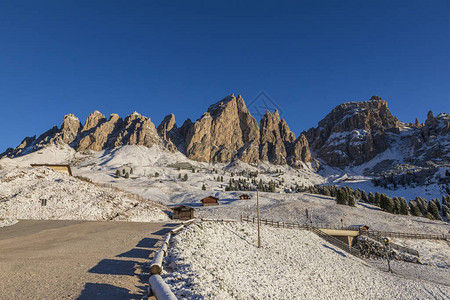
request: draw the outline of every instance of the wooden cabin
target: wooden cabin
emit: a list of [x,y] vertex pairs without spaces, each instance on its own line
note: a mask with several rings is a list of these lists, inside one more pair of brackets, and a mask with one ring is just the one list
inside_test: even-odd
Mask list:
[[218,200],[220,199],[213,196],[209,196],[201,200],[202,204],[202,206],[208,206],[219,205]]
[[70,166],[71,165],[61,164],[31,164],[31,167],[35,168],[38,167],[47,167],[52,169],[57,172],[67,174],[71,176],[72,176],[72,172]]
[[194,208],[184,205],[180,205],[173,208],[173,212],[172,219],[189,220],[194,218]]
[[242,194],[239,196],[240,200],[247,200],[251,198],[250,195],[246,194]]

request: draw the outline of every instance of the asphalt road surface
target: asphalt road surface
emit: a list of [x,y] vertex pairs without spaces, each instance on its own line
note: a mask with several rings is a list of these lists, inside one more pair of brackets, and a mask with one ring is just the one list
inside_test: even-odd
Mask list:
[[155,243],[167,232],[177,225],[173,223],[100,222],[86,221],[59,221],[23,220],[10,227],[0,228],[0,299],[140,299],[145,295],[148,284],[148,277],[140,273],[149,272],[147,268],[155,249]]

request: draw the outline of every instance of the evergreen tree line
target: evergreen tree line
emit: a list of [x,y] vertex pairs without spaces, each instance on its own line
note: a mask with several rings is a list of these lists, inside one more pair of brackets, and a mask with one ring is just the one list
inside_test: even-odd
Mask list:
[[355,206],[356,201],[364,201],[375,205],[388,212],[395,214],[421,216],[435,220],[445,220],[450,221],[450,195],[442,196],[442,203],[436,198],[427,202],[426,198],[417,197],[408,204],[405,198],[401,197],[394,197],[392,198],[384,194],[376,192],[374,195],[371,191],[368,195],[365,191],[360,189],[354,190],[350,187],[345,186],[343,187],[314,185],[316,186],[302,187],[297,191],[306,192],[316,194],[321,194],[327,196],[336,197],[336,204],[344,205]]

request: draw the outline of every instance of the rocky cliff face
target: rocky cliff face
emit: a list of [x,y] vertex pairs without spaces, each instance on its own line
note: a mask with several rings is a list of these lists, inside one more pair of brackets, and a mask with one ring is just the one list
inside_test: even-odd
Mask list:
[[84,126],[81,123],[75,116],[71,114],[64,116],[62,124],[60,128],[54,127],[42,135],[37,139],[34,137],[25,138],[19,146],[13,149],[9,149],[4,153],[0,157],[13,157],[29,153],[38,150],[51,144],[67,144],[78,151],[83,151],[88,150],[99,151],[108,148],[118,147],[124,145],[143,145],[149,147],[156,145],[161,145],[162,141],[159,136],[154,125],[149,118],[142,116],[136,112],[130,115],[123,120],[116,114],[112,114],[108,121],[100,112],[96,111],[89,115]]
[[386,102],[377,96],[373,96],[371,100],[362,102],[349,102],[338,106],[329,113],[324,119],[320,121],[317,128],[312,128],[305,134],[308,140],[312,149],[318,157],[324,160],[327,164],[337,167],[343,167],[351,165],[358,165],[368,161],[388,148],[387,132],[399,133],[399,121],[390,113]]
[[288,164],[294,167],[302,167],[304,163],[312,160],[307,139],[304,134],[296,139],[285,120],[281,119],[277,111],[273,113],[267,112],[261,122],[261,128],[249,112],[241,96],[230,95],[210,107],[195,123],[188,119],[178,128],[173,114],[168,114],[156,129],[150,119],[135,112],[123,119],[116,114],[112,114],[107,120],[101,112],[95,111],[88,116],[84,125],[73,115],[68,115],[64,117],[61,127],[55,127],[43,134],[39,138],[33,137],[26,138],[18,147],[9,149],[4,153],[0,157],[13,157],[32,152],[51,144],[67,144],[79,151],[91,150],[96,151],[127,145],[141,145],[149,147],[159,145],[170,151],[179,151],[185,154],[188,158],[199,161],[217,163],[227,163],[237,159],[250,164],[256,164],[261,160],[280,165]]
[[203,114],[201,118],[189,126],[185,137],[186,153],[187,157],[194,160],[209,162],[229,162],[235,159],[239,159],[245,162],[255,164],[258,162],[258,157],[259,129],[256,121],[250,114],[241,96],[230,95],[217,103],[209,107],[207,112]]
[[413,156],[414,160],[420,160],[424,161],[437,159],[446,161],[450,161],[450,115],[442,113],[435,117],[431,111],[427,115],[427,119],[423,126],[417,126],[418,130],[413,135],[410,143],[413,150]]
[[267,161],[279,165],[288,164],[295,167],[300,167],[302,162],[308,162],[312,159],[309,149],[309,145],[304,135],[302,135],[297,139],[295,139],[295,134],[291,132],[285,120],[280,118],[278,111],[273,112],[267,111],[260,123],[260,159],[263,161]]

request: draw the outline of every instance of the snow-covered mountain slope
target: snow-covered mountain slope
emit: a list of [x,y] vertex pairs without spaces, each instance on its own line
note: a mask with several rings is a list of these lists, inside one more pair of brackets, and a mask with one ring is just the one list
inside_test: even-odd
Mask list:
[[[245,182],[252,186],[252,182],[277,183],[276,193],[260,193],[261,209],[263,218],[305,223],[305,209],[309,209],[313,222],[318,223],[340,224],[342,218],[344,225],[366,224],[377,230],[438,233],[446,233],[449,229],[447,223],[418,217],[395,215],[381,211],[379,208],[365,203],[357,203],[355,207],[336,205],[334,198],[318,195],[299,193],[286,193],[292,186],[299,185],[329,184],[328,179],[341,184],[367,187],[367,192],[371,191],[369,178],[359,176],[358,180],[348,181],[352,176],[330,177],[321,176],[315,172],[313,167],[306,167],[300,170],[285,166],[278,166],[267,163],[261,163],[256,167],[237,161],[230,164],[211,164],[189,160],[182,154],[165,151],[160,148],[131,145],[110,150],[83,152],[72,152],[67,148],[60,149],[61,153],[54,147],[49,147],[28,155],[12,159],[1,160],[0,164],[3,168],[2,174],[14,174],[20,170],[24,172],[24,178],[34,178],[28,186],[28,179],[21,179],[15,186],[16,190],[4,194],[2,198],[13,204],[14,196],[18,192],[19,203],[31,201],[35,210],[28,214],[24,208],[20,213],[27,213],[24,217],[39,218],[40,198],[61,197],[63,202],[68,197],[67,207],[76,206],[80,208],[71,218],[110,219],[110,211],[121,213],[130,205],[126,195],[114,197],[114,201],[104,204],[96,200],[97,194],[90,192],[92,188],[78,188],[79,184],[88,184],[67,176],[54,173],[37,181],[35,174],[36,170],[24,167],[40,159],[38,162],[71,163],[74,175],[88,178],[94,182],[115,187],[140,196],[150,201],[161,202],[171,207],[181,204],[185,204],[195,207],[197,217],[218,218],[238,218],[242,215],[254,215],[256,210],[256,193],[251,191],[234,192],[224,190],[231,180]],[[414,198],[419,188],[400,189],[392,191],[377,187],[380,192],[390,191],[396,196],[408,195],[408,200]],[[209,195],[217,196],[220,200],[220,205],[215,207],[200,207],[200,200]],[[64,218],[62,214],[51,211],[45,218]],[[237,199],[243,193],[249,193],[253,199],[242,201]],[[80,213],[92,206],[94,216],[90,216],[88,212]],[[141,216],[137,217],[125,216],[127,220],[143,220]],[[78,190],[87,192],[87,196],[77,196]],[[5,209],[1,217],[8,217]],[[75,195],[67,197],[67,191]],[[18,211],[11,215],[18,217]],[[122,205],[120,198],[126,199]],[[85,208],[84,200],[89,202]],[[48,200],[47,209],[52,201]],[[9,190],[10,183],[5,183]],[[20,205],[13,209],[19,210]]]
[[27,167],[0,172],[0,218],[27,219],[51,219],[104,220],[145,221],[168,220],[167,215],[163,212],[164,206],[114,188],[101,186],[78,179],[65,174],[58,173],[46,167],[34,168]]

